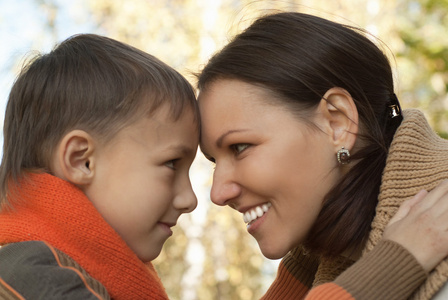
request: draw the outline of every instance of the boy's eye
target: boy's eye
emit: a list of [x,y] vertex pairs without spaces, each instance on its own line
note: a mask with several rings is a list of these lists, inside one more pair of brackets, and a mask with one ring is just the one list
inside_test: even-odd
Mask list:
[[235,154],[239,154],[245,150],[250,146],[250,144],[242,143],[238,144],[231,145],[231,149],[233,150]]
[[166,166],[171,169],[176,170],[175,164],[178,159],[174,159],[174,160],[167,161],[165,164],[165,166]]

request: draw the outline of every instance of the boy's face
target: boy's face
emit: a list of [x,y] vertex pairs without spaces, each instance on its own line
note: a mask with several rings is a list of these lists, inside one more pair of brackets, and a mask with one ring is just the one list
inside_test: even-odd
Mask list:
[[96,154],[94,179],[90,185],[83,190],[105,219],[120,235],[141,260],[146,262],[155,259],[159,254],[165,241],[172,233],[170,227],[174,226],[182,213],[190,212],[197,206],[197,199],[192,189],[189,177],[189,169],[197,151],[199,135],[191,110],[186,110],[178,121],[172,121],[168,114],[168,107],[162,107],[150,118],[145,117],[117,133],[113,139],[105,145],[100,145]]

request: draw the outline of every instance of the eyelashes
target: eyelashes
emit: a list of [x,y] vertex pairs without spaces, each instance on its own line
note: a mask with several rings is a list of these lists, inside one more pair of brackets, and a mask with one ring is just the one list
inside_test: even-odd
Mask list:
[[235,155],[238,155],[251,146],[250,144],[244,143],[240,143],[238,144],[234,144],[230,146]]
[[[233,144],[228,147],[236,158],[246,150],[252,146],[252,144],[246,143],[236,143],[238,144]],[[203,153],[206,159],[208,160],[215,165],[214,168],[216,167],[216,162],[215,158],[207,154]]]
[[173,170],[174,170],[178,169],[176,167],[176,163],[180,160],[178,159],[172,159],[174,160],[170,160],[164,163],[164,165]]
[[215,159],[211,156],[204,153],[203,153],[205,158],[214,164],[216,164]]

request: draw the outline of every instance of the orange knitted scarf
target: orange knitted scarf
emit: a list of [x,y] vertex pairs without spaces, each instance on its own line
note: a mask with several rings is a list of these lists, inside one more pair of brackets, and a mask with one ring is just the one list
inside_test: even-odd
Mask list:
[[45,241],[68,255],[84,268],[88,273],[104,285],[113,299],[169,299],[157,274],[151,263],[144,264],[133,252],[113,229],[106,222],[84,194],[75,186],[63,180],[48,174],[29,174],[29,180],[24,180],[18,192],[18,199],[13,199],[14,205],[14,210],[3,210],[0,214],[0,245],[24,241],[37,240]]

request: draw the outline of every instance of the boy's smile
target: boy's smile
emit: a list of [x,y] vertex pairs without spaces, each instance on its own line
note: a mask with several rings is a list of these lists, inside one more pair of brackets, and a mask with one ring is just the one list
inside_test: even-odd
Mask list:
[[85,188],[84,192],[107,221],[120,235],[142,261],[150,261],[158,256],[166,239],[172,234],[171,227],[175,225],[179,216],[183,213],[190,212],[197,206],[197,199],[192,189],[189,177],[189,169],[197,151],[198,141],[198,132],[197,125],[190,110],[185,111],[177,121],[173,121],[168,112],[168,107],[160,107],[152,116],[143,118],[118,132],[106,145],[98,144],[94,154],[95,164],[91,167],[95,175],[91,184]]

